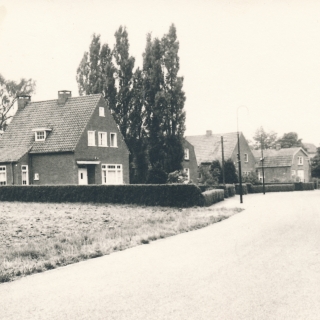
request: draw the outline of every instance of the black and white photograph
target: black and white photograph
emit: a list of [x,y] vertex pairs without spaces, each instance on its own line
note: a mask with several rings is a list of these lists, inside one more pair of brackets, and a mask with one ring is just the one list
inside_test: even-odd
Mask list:
[[320,320],[320,121],[320,2],[314,0],[30,0],[0,0],[0,320],[125,320],[212,320]]

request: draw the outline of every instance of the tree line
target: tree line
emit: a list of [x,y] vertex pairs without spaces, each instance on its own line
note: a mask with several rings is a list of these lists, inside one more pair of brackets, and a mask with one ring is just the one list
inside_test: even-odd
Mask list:
[[178,76],[180,66],[178,53],[179,44],[175,27],[172,23],[168,33],[161,38],[152,38],[151,34],[147,34],[142,68],[135,68],[135,58],[129,54],[129,41],[127,29],[121,26],[115,33],[115,44],[112,50],[107,43],[101,44],[100,35],[93,34],[89,50],[85,52],[77,70],[77,81],[80,95],[101,93],[106,101],[130,151],[130,183],[165,183],[169,173],[177,170],[181,170],[184,153],[183,144],[183,138],[185,130],[185,117],[184,105],[186,98],[183,89],[183,77]]
[[306,149],[302,142],[302,139],[298,139],[298,134],[295,132],[284,133],[282,137],[278,138],[278,134],[273,131],[268,131],[270,132],[265,131],[261,125],[255,132],[253,139],[250,143],[251,148],[255,150],[261,149],[261,145],[263,149],[275,149],[277,144],[282,148],[286,148],[301,147]]

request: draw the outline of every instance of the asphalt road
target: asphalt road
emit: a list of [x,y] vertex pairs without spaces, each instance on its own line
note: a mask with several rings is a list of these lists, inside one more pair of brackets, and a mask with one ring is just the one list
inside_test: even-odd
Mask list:
[[[14,282],[0,285],[0,319],[145,319],[276,319],[320,319],[320,191],[307,191],[309,192],[274,193],[245,196],[243,206],[246,210],[226,220],[206,228],[151,243],[124,251],[39,274],[33,275]],[[215,206],[240,206],[238,197]]]

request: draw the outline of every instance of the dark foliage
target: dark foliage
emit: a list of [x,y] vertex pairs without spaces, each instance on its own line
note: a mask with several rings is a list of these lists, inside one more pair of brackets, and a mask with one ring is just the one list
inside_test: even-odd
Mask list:
[[155,206],[188,207],[204,205],[204,197],[198,187],[192,184],[172,184],[168,185],[131,185],[109,186],[96,185],[82,186],[67,185],[61,186],[0,186],[0,201],[42,202],[80,202],[103,203],[132,204]]

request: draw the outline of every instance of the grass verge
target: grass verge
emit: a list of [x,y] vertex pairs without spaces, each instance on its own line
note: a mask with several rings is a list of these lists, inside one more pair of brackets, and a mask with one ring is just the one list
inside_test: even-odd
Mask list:
[[237,208],[231,209],[210,207],[206,208],[198,207],[184,209],[157,207],[142,207],[131,205],[113,205],[69,203],[38,203],[0,202],[0,283],[11,281],[20,277],[52,269],[91,258],[95,258],[142,244],[147,244],[152,241],[201,228],[225,219],[242,210]]

